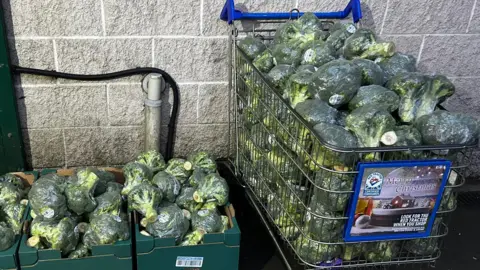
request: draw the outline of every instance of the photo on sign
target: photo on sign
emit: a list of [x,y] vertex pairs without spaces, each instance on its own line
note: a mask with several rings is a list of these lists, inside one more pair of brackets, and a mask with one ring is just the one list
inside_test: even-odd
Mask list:
[[387,236],[391,239],[398,235],[410,233],[411,235],[427,233],[438,204],[439,197],[443,192],[444,184],[450,167],[445,164],[438,163],[434,165],[414,166],[377,166],[364,167],[361,179],[357,179],[356,200],[351,204],[349,225],[346,231],[346,238],[378,237]]

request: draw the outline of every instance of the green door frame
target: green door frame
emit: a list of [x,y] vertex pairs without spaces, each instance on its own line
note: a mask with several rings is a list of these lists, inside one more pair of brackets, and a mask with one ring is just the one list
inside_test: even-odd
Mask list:
[[19,120],[17,112],[17,107],[15,91],[10,65],[10,61],[8,47],[8,43],[4,19],[3,8],[0,11],[0,174],[16,171],[23,171],[25,168],[25,163],[22,137]]

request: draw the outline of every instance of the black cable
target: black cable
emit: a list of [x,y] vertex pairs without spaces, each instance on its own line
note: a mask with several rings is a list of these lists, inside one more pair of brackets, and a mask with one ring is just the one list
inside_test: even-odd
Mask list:
[[108,80],[135,75],[153,73],[158,73],[162,75],[166,83],[171,87],[173,94],[172,112],[168,126],[168,130],[166,150],[165,158],[168,160],[173,157],[173,151],[175,135],[176,121],[178,113],[179,99],[179,91],[177,83],[168,73],[161,69],[149,67],[142,67],[120,71],[103,74],[87,75],[66,73],[54,71],[28,68],[12,65],[11,68],[14,73],[21,74],[19,73],[29,74],[52,77],[74,80],[89,81],[99,81]]

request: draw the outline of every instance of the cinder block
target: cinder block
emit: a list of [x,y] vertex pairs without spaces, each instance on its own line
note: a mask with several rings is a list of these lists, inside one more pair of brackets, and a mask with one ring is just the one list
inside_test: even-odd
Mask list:
[[169,38],[167,39],[155,39],[155,65],[169,72],[177,82],[227,81],[227,38],[201,38],[197,39],[183,38]]
[[35,168],[58,167],[63,167],[65,164],[65,153],[63,132],[62,129],[23,129],[22,132],[26,155],[27,163],[30,167]]
[[216,125],[207,125],[182,125],[178,126],[176,134],[176,140],[174,152],[175,156],[186,157],[190,153],[197,151],[204,150],[209,152],[213,155],[218,158],[227,156],[228,144],[228,125],[224,124]]
[[7,0],[2,0],[2,2],[10,36],[99,36],[103,35],[101,15],[101,2],[96,0],[71,0],[67,1],[61,0],[37,1]]
[[206,84],[200,85],[199,92],[198,117],[198,123],[200,124],[204,123],[208,124],[215,123],[224,123],[228,122],[228,88],[227,84]]
[[110,165],[121,165],[132,161],[143,150],[144,144],[144,131],[143,127],[99,127],[95,128],[65,128],[66,156],[67,166],[82,166],[93,165],[97,166]]
[[200,0],[170,0],[166,1],[150,0],[104,0],[105,10],[105,15],[107,35],[118,35],[122,36],[129,35],[135,36],[146,35],[200,35]]
[[[198,84],[179,84],[180,96],[180,105],[178,109],[177,124],[197,124],[197,105],[199,97],[198,94]],[[173,97],[172,90],[168,89],[163,93],[162,102],[162,125],[168,125],[170,118],[172,110],[173,102]]]
[[413,0],[408,1],[402,0],[390,0],[383,30],[383,34],[417,33],[418,34],[443,33],[465,33],[473,6],[475,0],[449,1]]
[[145,95],[140,84],[124,85],[118,85],[112,84],[107,86],[108,96],[108,111],[109,125],[115,126],[130,125],[143,125],[145,116],[144,109],[144,105]]

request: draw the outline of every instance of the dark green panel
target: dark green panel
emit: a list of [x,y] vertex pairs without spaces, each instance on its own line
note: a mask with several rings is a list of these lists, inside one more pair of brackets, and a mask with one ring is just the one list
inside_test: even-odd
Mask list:
[[15,171],[23,171],[25,166],[24,159],[23,146],[16,105],[15,90],[14,91],[12,76],[9,64],[9,57],[3,12],[3,8],[0,14],[0,174]]

